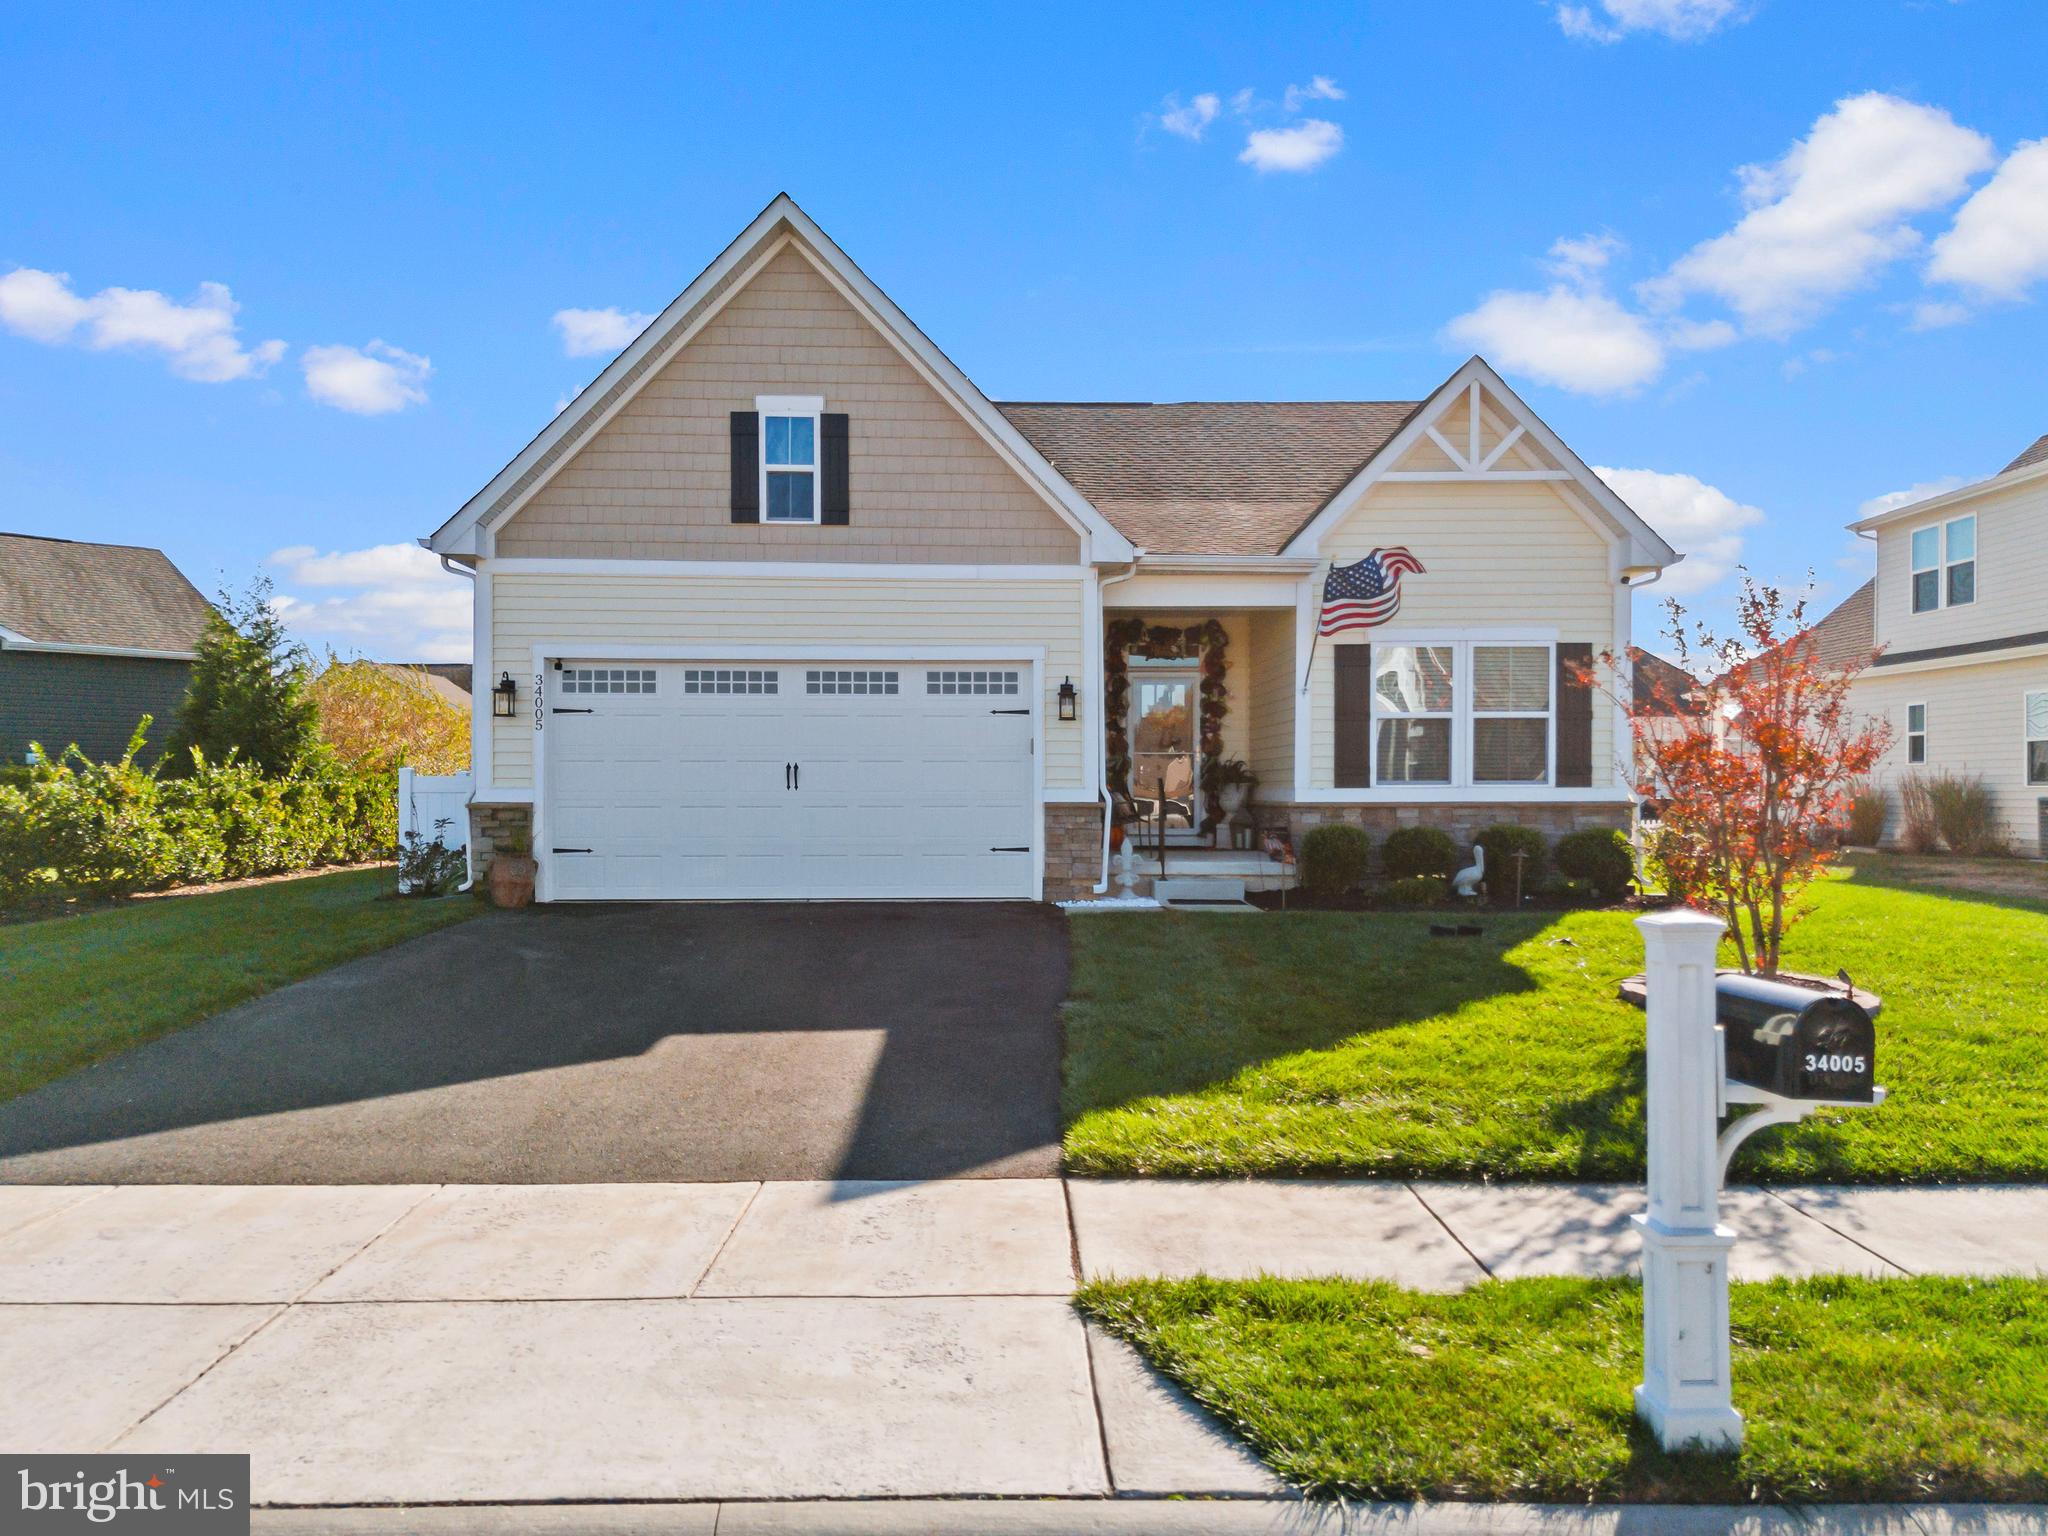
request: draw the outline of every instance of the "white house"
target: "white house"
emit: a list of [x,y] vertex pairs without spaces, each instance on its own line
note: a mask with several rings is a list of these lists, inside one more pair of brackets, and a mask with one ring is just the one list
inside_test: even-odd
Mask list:
[[2048,857],[2048,436],[2041,437],[1995,476],[1849,525],[1877,542],[1875,579],[1822,622],[1821,631],[1854,635],[1834,646],[1876,656],[1852,687],[1857,708],[1891,721],[1896,733],[1879,778],[1894,785],[1906,773],[1944,771],[1982,777],[1995,794],[2010,839],[2019,851]]
[[[1445,824],[1625,825],[1631,809],[1615,716],[1603,693],[1580,686],[1576,662],[1629,647],[1629,588],[1678,557],[1476,357],[1420,402],[992,403],[788,197],[778,197],[570,406],[425,543],[475,579],[475,833],[479,849],[530,828],[541,898],[1066,897],[1103,879],[1107,805],[1148,812],[1173,843],[1214,841],[1217,765],[1241,759],[1259,776],[1256,804],[1269,821]],[[1381,621],[1316,638],[1326,571],[1345,566],[1338,600]]]

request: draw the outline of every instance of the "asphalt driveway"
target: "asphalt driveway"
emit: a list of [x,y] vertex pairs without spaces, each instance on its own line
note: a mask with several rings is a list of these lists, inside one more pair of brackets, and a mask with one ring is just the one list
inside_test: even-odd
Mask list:
[[354,961],[0,1105],[0,1183],[234,1183],[571,1182],[1044,1176],[1058,1171],[1059,1014],[1068,966],[1064,919],[1051,908],[1020,904],[570,905],[491,914]]

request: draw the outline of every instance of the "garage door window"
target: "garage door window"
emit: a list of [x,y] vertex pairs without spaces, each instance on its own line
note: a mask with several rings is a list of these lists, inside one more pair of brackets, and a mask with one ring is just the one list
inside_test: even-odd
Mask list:
[[1012,670],[935,670],[927,673],[927,695],[1016,695],[1019,691],[1019,672]]
[[652,668],[565,668],[562,674],[562,691],[566,693],[587,694],[654,694],[656,690],[656,674]]
[[823,669],[806,671],[806,694],[882,694],[893,695],[899,693],[899,673],[895,671]]
[[774,670],[734,668],[684,669],[683,676],[683,693],[688,694],[777,694],[779,690],[779,673]]

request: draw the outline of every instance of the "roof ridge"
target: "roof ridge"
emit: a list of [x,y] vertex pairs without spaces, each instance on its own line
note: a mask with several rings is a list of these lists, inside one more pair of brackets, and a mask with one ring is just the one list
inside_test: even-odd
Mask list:
[[1318,399],[1306,400],[1244,399],[1232,399],[1157,401],[1135,400],[1028,400],[996,399],[991,402],[998,406],[1057,406],[1067,408],[1156,408],[1193,405],[1240,406],[1273,406],[1277,407],[1325,405],[1390,406],[1410,407],[1419,402],[1409,400],[1387,399]]
[[161,547],[93,540],[84,540],[65,538],[59,536],[43,535],[0,530],[0,538],[14,538],[64,544],[87,548],[118,549],[129,549],[160,554],[164,553]]

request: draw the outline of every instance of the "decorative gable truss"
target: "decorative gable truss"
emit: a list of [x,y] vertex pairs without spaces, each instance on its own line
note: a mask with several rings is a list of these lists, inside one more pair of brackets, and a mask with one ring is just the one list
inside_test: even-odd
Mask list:
[[1316,556],[1324,536],[1358,506],[1375,484],[1410,482],[1550,482],[1574,509],[1617,547],[1617,574],[1663,568],[1682,558],[1531,411],[1484,360],[1475,356],[1449,378],[1381,449],[1293,537],[1281,553],[1291,556]]

